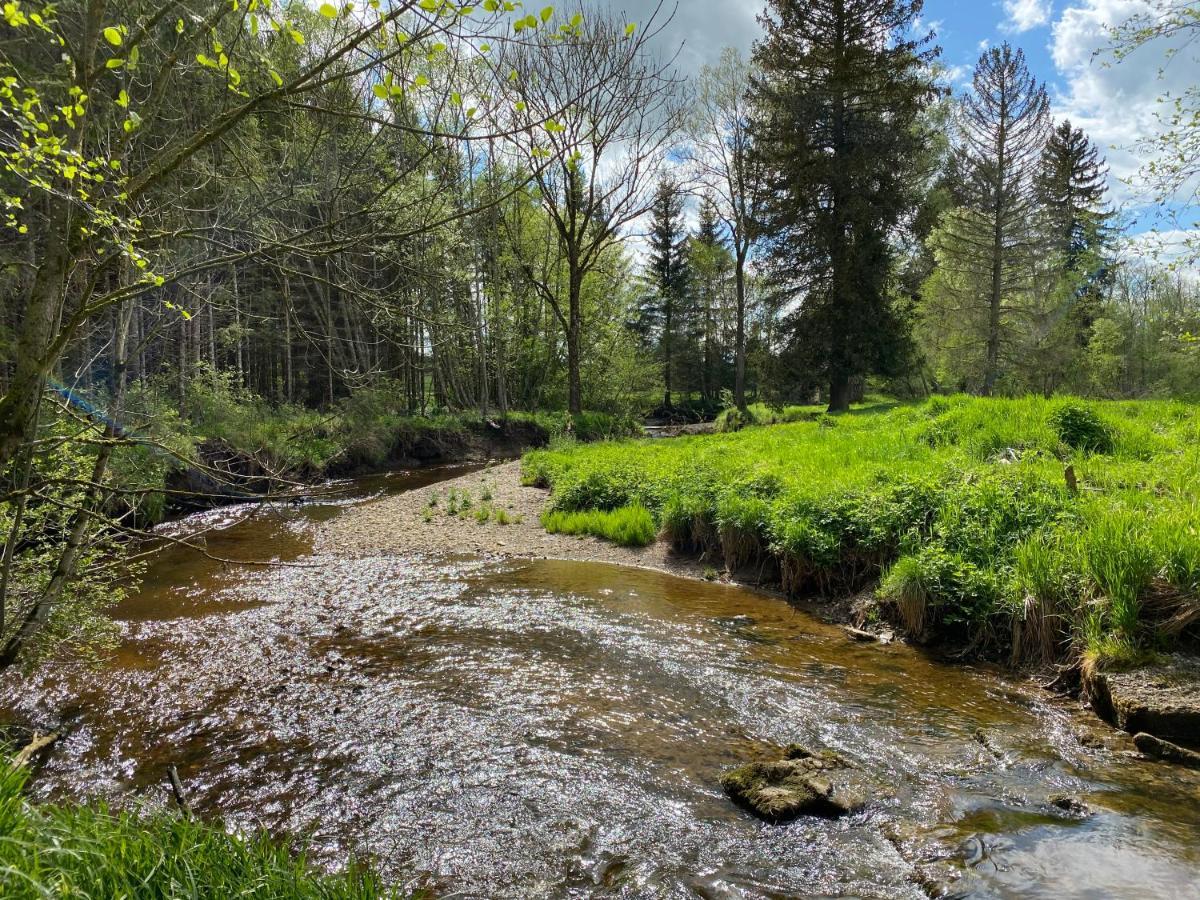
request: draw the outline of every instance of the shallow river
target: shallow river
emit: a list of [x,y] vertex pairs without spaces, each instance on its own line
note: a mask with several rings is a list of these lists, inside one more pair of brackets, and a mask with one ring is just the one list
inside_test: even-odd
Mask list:
[[[305,838],[323,863],[369,856],[399,883],[458,897],[923,897],[956,874],[958,897],[1200,897],[1200,775],[1136,759],[1122,741],[1069,704],[990,672],[938,665],[907,647],[860,645],[780,600],[733,587],[689,582],[654,573],[584,563],[374,558],[347,560],[312,555],[313,531],[343,506],[327,504],[299,509],[226,510],[189,519],[212,526],[207,548],[213,556],[286,560],[306,567],[232,568],[193,552],[170,548],[156,558],[142,590],[117,610],[125,637],[117,654],[99,669],[61,665],[0,680],[0,706],[10,717],[68,729],[35,783],[37,795],[166,803],[165,767],[175,763],[198,812]],[[835,749],[860,769],[875,794],[864,812],[840,821],[802,820],[780,828],[760,823],[728,803],[717,782],[722,770],[790,742]],[[361,496],[420,487],[464,471],[445,468],[365,480],[354,487]],[[1083,800],[1092,814],[1076,820],[1045,802],[1062,791]],[[1088,731],[1112,737],[1112,750],[1085,746]]]

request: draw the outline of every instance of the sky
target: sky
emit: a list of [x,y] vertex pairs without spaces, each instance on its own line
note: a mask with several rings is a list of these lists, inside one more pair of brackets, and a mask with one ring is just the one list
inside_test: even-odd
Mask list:
[[[1087,132],[1106,157],[1111,170],[1111,196],[1126,217],[1126,227],[1131,234],[1145,233],[1158,224],[1169,243],[1171,224],[1157,221],[1157,207],[1150,206],[1135,186],[1143,157],[1132,148],[1137,140],[1157,132],[1156,99],[1166,89],[1179,90],[1200,80],[1200,60],[1195,52],[1177,56],[1158,78],[1165,48],[1150,46],[1114,66],[1095,54],[1107,44],[1107,27],[1146,7],[1144,0],[926,0],[921,24],[936,31],[943,61],[956,92],[967,90],[975,63],[984,49],[1006,41],[1025,50],[1032,73],[1046,83],[1056,120],[1067,118]],[[677,58],[679,68],[690,73],[716,58],[723,46],[732,45],[748,54],[760,31],[756,21],[764,0],[679,0],[673,18],[660,37],[665,49],[682,47]],[[583,6],[601,2],[638,21],[644,17],[651,0],[583,0]]]

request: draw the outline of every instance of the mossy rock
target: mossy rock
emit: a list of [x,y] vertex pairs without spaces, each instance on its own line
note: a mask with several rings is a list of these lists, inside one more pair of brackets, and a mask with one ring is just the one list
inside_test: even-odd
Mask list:
[[778,824],[803,816],[835,818],[851,813],[861,805],[861,800],[852,792],[842,789],[831,777],[831,773],[848,768],[844,761],[830,752],[814,754],[794,744],[785,751],[786,759],[751,762],[725,773],[721,778],[721,786],[732,800],[766,821]]

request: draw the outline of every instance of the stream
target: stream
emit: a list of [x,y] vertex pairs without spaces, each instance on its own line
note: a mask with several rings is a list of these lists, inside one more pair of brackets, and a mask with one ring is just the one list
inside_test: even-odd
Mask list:
[[[369,858],[395,883],[449,897],[922,898],[953,884],[953,897],[1179,898],[1200,896],[1200,773],[1139,759],[1128,742],[1073,704],[987,669],[938,664],[909,647],[864,645],[779,599],[744,589],[588,562],[314,556],[315,530],[348,505],[465,474],[461,466],[357,480],[345,500],[298,507],[234,508],[197,514],[174,528],[207,526],[211,556],[287,561],[298,567],[237,567],[173,546],[155,556],[141,589],[116,609],[123,641],[101,664],[60,663],[0,678],[0,718],[63,728],[67,735],[48,756],[31,790],[38,799],[101,797],[117,805],[169,803],[164,770],[175,763],[197,813],[297,837],[323,865]],[[717,781],[722,771],[792,742],[833,749],[865,773],[873,797],[864,811],[840,820],[802,819],[783,827],[763,824],[728,802]],[[1081,819],[1047,803],[1055,793],[1068,793],[1091,810]]]

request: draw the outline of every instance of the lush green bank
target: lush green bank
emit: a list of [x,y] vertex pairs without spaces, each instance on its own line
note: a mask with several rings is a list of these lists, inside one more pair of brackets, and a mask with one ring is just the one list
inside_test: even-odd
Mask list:
[[553,511],[565,513],[642,505],[653,514],[665,537],[682,548],[722,560],[731,569],[773,570],[789,595],[832,594],[878,583],[878,598],[912,633],[1017,662],[1045,662],[1086,653],[1111,661],[1128,660],[1193,635],[1200,620],[1200,413],[1195,405],[1165,402],[1088,403],[1070,399],[990,400],[954,396],[898,408],[876,407],[837,417],[667,441],[613,442],[530,453],[525,460],[525,479],[553,488]]
[[112,812],[101,806],[34,804],[23,795],[29,772],[24,768],[12,768],[6,759],[0,759],[0,895],[11,900],[53,897],[76,898],[212,897],[317,898],[332,900],[393,896],[372,873],[360,868],[331,876],[311,869],[304,860],[263,835],[243,837],[165,811],[140,816]]

